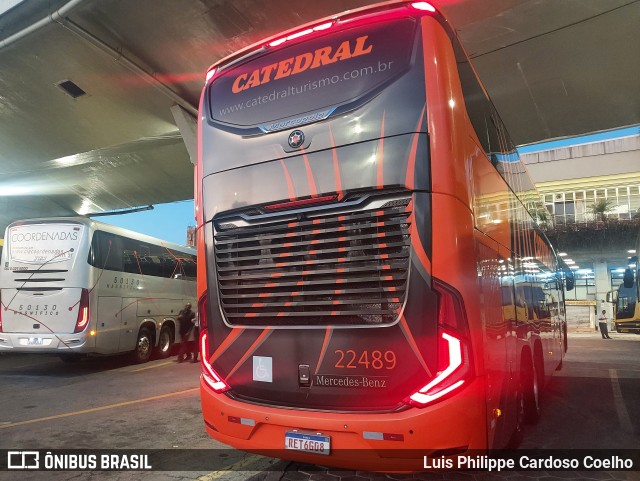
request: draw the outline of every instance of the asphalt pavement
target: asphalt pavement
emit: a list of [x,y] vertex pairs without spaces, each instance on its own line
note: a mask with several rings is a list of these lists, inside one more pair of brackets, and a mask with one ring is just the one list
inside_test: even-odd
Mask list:
[[[398,475],[333,469],[317,465],[306,465],[253,455],[234,450],[208,437],[203,426],[199,401],[198,381],[200,369],[198,364],[176,364],[173,359],[158,360],[142,365],[132,365],[124,358],[86,360],[76,365],[68,365],[51,356],[0,355],[0,449],[88,449],[159,450],[163,452],[199,449],[198,454],[217,461],[215,469],[161,471],[83,472],[0,472],[0,480],[130,480],[177,481],[198,479],[202,481],[380,481],[400,479],[436,480],[565,480],[604,479],[640,480],[640,471],[601,470],[596,471],[512,470],[503,472],[469,471],[422,472]],[[611,333],[612,340],[603,340],[597,331],[569,332],[569,349],[561,371],[555,372],[542,397],[542,415],[538,424],[526,428],[520,448],[552,453],[569,450],[598,454],[640,452],[640,335]]]

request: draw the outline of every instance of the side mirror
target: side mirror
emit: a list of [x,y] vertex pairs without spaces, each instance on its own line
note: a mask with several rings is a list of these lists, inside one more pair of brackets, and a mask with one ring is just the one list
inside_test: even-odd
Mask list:
[[575,278],[573,272],[568,272],[570,273],[566,274],[565,280],[566,290],[569,291],[573,290],[575,285]]
[[574,289],[575,285],[575,277],[574,273],[561,258],[558,258],[558,269],[556,273],[557,278],[563,280],[566,291],[570,291]]
[[606,293],[606,302],[611,303],[615,303],[615,295],[616,291],[610,291]]
[[575,282],[573,276],[566,278],[566,290],[569,291],[573,290],[575,285]]

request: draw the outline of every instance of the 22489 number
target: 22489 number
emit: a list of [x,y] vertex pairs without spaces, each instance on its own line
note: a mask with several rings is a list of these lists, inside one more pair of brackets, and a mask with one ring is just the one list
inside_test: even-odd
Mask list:
[[356,369],[363,366],[366,369],[383,370],[391,370],[395,368],[396,364],[396,356],[394,351],[389,350],[385,351],[375,350],[371,351],[365,350],[359,353],[353,350],[335,350],[335,354],[339,357],[335,364],[335,368],[342,369]]

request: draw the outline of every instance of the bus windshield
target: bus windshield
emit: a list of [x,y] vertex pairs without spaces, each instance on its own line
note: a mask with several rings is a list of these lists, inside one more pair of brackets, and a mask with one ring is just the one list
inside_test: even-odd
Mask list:
[[244,126],[260,124],[263,130],[271,131],[283,129],[296,124],[300,116],[315,115],[306,122],[324,119],[341,104],[353,102],[405,72],[409,66],[413,33],[415,29],[415,20],[404,18],[393,22],[348,29],[331,36],[323,36],[291,46],[284,45],[280,49],[224,71],[213,82],[209,91],[209,97],[211,118],[219,122]]
[[633,318],[635,311],[636,304],[638,300],[638,287],[636,282],[632,287],[625,287],[624,285],[620,285],[618,293],[616,308],[616,319],[628,319]]
[[21,224],[13,226],[8,229],[6,243],[7,255],[4,270],[11,271],[38,269],[48,265],[55,265],[56,269],[70,270],[75,260],[80,242],[83,238],[84,226],[71,223],[43,223],[39,224]]

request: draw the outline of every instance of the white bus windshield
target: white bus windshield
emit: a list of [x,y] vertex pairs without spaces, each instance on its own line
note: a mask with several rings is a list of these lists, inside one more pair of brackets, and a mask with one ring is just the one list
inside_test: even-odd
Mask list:
[[84,225],[68,223],[43,223],[41,224],[25,224],[13,226],[9,229],[5,247],[7,252],[4,269],[9,271],[24,270],[45,265],[55,264],[56,268],[71,269],[83,235]]

